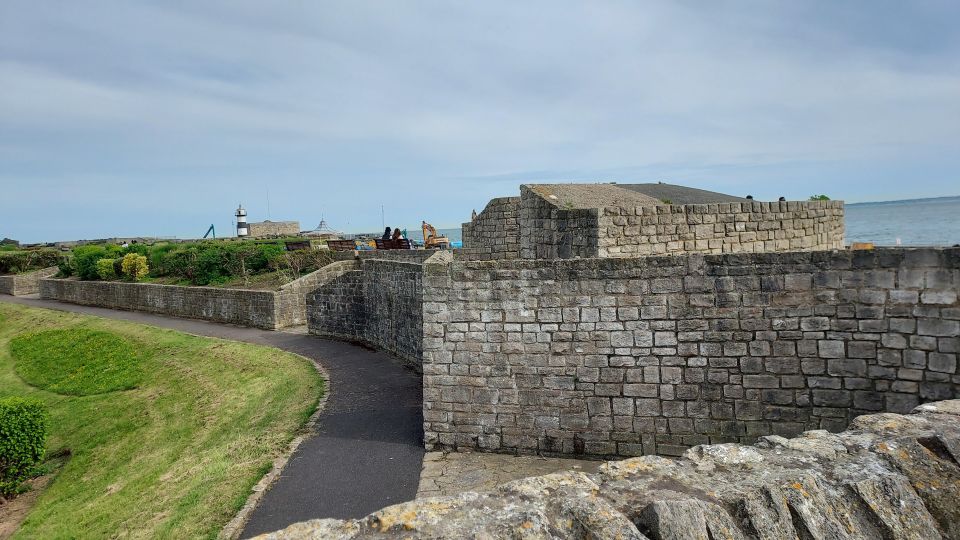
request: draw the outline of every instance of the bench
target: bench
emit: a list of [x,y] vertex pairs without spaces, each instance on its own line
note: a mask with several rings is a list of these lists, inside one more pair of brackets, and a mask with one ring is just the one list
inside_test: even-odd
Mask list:
[[413,249],[410,240],[405,238],[395,240],[376,239],[375,242],[377,250],[406,249]]
[[326,244],[329,249],[333,251],[352,251],[356,249],[356,242],[353,240],[327,240]]

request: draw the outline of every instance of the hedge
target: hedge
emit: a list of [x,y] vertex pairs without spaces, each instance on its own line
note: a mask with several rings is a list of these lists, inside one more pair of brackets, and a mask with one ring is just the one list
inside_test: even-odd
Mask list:
[[45,448],[49,419],[49,414],[45,405],[39,400],[31,398],[7,397],[0,400],[0,495],[8,496],[21,492],[23,482],[36,474],[45,454]]
[[46,268],[58,265],[64,257],[59,251],[50,249],[43,249],[39,250],[17,251],[10,251],[0,252],[0,275],[7,274],[17,274]]

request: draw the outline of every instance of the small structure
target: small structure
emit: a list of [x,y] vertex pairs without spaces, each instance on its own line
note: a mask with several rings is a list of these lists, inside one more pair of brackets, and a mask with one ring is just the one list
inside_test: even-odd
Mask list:
[[275,237],[284,236],[297,236],[300,232],[299,221],[281,221],[275,222],[266,220],[262,222],[254,222],[248,224],[249,236],[253,238]]

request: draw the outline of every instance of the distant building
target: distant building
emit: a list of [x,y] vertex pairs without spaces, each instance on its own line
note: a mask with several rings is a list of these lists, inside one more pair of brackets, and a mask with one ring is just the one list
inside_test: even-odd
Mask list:
[[285,236],[297,236],[300,232],[300,226],[298,221],[279,221],[275,222],[267,220],[262,222],[252,222],[247,224],[248,236],[254,238]]

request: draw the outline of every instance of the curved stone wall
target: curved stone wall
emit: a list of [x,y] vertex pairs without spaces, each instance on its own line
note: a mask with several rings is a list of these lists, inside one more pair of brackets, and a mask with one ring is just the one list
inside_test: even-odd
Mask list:
[[792,440],[777,436],[764,437],[756,446],[716,445],[694,447],[676,461],[658,457],[636,458],[604,464],[596,475],[573,472],[524,479],[504,485],[494,492],[422,499],[385,508],[360,520],[314,520],[258,537],[263,540],[408,538],[649,539],[782,539],[786,538],[903,539],[960,538],[960,400],[921,406],[909,416],[886,413],[860,417],[842,434],[814,430]]
[[424,415],[426,446],[432,449],[477,448],[488,451],[609,456],[652,454],[678,455],[690,446],[707,443],[752,442],[762,435],[792,436],[808,429],[843,430],[856,415],[880,411],[906,412],[923,401],[960,397],[957,357],[960,346],[960,249],[880,249],[873,251],[839,251],[574,260],[454,261],[438,258],[425,262],[423,318]]

